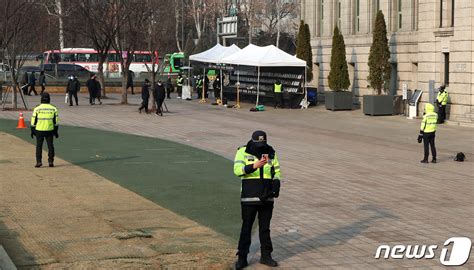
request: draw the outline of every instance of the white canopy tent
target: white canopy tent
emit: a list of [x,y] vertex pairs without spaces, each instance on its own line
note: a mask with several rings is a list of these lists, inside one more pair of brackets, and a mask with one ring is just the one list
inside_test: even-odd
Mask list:
[[215,46],[210,49],[200,53],[192,55],[188,58],[192,61],[207,63],[213,63],[220,64],[223,58],[227,57],[235,53],[240,51],[241,49],[236,46],[235,44],[231,46],[227,47],[225,47],[219,44],[216,44]]
[[[189,56],[189,60],[192,61],[206,63],[211,63],[220,64],[224,58],[236,53],[242,50],[234,44],[231,46],[227,47],[217,44],[213,47],[203,52]],[[220,96],[222,101],[222,69],[220,73],[221,92]],[[204,77],[205,75],[205,67],[204,69]]]
[[251,44],[245,47],[245,48],[222,59],[222,63],[235,65],[256,66],[258,71],[257,88],[257,96],[256,105],[258,105],[260,92],[260,67],[300,67],[305,68],[305,86],[306,84],[306,61],[300,59],[281,50],[273,45],[266,46],[262,47]]

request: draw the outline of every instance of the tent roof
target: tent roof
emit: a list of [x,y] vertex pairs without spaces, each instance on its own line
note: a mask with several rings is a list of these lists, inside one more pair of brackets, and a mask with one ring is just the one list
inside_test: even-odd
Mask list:
[[271,67],[289,66],[298,67],[306,67],[306,61],[302,60],[283,51],[272,45],[261,47],[251,44],[250,44],[243,49],[229,56],[222,59],[222,63],[229,64],[239,65]]
[[217,44],[213,47],[203,52],[189,56],[191,57],[188,58],[192,61],[208,63],[221,63],[221,60],[226,57],[235,53],[241,50],[241,49],[234,44],[232,46],[226,47],[223,46],[219,44]]

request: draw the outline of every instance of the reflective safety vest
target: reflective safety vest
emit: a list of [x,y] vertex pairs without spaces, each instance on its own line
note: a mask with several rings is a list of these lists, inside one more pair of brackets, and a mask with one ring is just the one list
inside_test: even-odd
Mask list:
[[437,123],[438,117],[437,113],[433,111],[434,112],[427,112],[423,117],[423,121],[422,119],[420,130],[421,130],[425,133],[432,133],[436,131],[437,127]]
[[196,86],[199,88],[203,87],[202,86],[202,79],[198,79],[196,82]]
[[441,93],[442,92],[438,92],[437,99],[438,103],[442,105],[447,105],[448,95],[447,91],[445,89],[445,91]]
[[177,86],[182,86],[183,84],[184,78],[182,77],[178,77],[177,80]]
[[[257,162],[258,158],[255,156],[246,152],[246,146],[241,146],[237,152],[234,161],[234,174],[242,179],[241,192],[241,203],[258,204],[262,202],[260,198],[271,193],[272,181],[280,181],[281,174],[280,173],[280,167],[277,155],[275,153],[274,157],[270,157],[269,161],[262,168],[254,170],[253,167],[253,163]],[[273,201],[272,196],[265,201]]]
[[282,86],[281,82],[280,84],[275,83],[274,86],[274,92],[277,93],[281,93],[282,91]]
[[35,107],[31,118],[31,126],[36,128],[34,130],[41,131],[53,131],[55,127],[59,125],[58,111],[56,107],[50,104],[41,104]]

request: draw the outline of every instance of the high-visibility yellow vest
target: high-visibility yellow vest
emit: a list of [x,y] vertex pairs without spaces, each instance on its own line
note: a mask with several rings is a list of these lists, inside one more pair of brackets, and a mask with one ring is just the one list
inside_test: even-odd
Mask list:
[[279,84],[275,83],[274,86],[274,92],[277,93],[281,93],[282,89],[282,85],[281,83]]
[[[246,147],[245,146],[238,148],[234,161],[234,174],[242,179],[241,194],[241,202],[260,202],[259,198],[267,187],[271,185],[271,181],[280,181],[281,174],[280,171],[280,165],[276,154],[261,168],[250,173],[246,173],[245,166],[250,165],[258,161],[257,157],[246,152]],[[266,201],[273,201],[273,198],[270,198]]]
[[184,78],[182,77],[178,77],[177,80],[177,86],[182,86],[183,84]]
[[448,94],[446,90],[441,93],[442,92],[438,92],[437,99],[438,103],[442,105],[447,105],[448,98]]
[[425,133],[430,133],[435,132],[437,128],[437,124],[438,116],[436,112],[434,112],[434,106],[431,104],[425,104],[425,113],[422,120],[420,128],[420,130],[424,132]]
[[41,104],[35,107],[31,118],[31,124],[33,128],[34,126],[36,131],[53,131],[55,127],[59,125],[58,111],[56,107],[50,104]]

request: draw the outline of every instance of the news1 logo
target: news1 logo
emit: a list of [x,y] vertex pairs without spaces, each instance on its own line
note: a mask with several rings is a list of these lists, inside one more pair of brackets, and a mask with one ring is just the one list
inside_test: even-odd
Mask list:
[[[433,259],[438,248],[438,245],[396,245],[392,247],[388,245],[381,245],[376,249],[375,258],[379,260],[383,253],[383,259]],[[441,250],[440,259],[441,264],[448,266],[460,266],[466,263],[469,259],[472,243],[470,239],[465,237],[451,237],[445,241]]]

